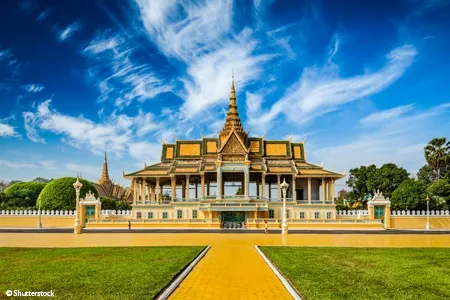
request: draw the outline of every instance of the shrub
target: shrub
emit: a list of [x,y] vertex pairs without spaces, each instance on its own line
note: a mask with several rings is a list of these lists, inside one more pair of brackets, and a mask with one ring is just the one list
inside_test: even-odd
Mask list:
[[131,205],[126,202],[123,200],[117,200],[107,197],[102,197],[104,196],[100,197],[100,200],[102,204],[102,209],[119,210],[131,210]]
[[15,207],[19,206],[26,207],[36,207],[36,201],[42,191],[46,185],[46,183],[36,182],[17,182],[7,187],[4,192],[7,198],[11,201],[11,199],[15,199],[14,204],[9,204],[9,206],[13,206]]
[[[72,177],[64,177],[62,178],[56,179],[47,184],[40,194],[38,199],[41,203],[41,208],[48,210],[74,210],[76,205],[76,194],[73,185],[76,181],[76,178]],[[83,185],[80,192],[80,198],[84,198],[86,194],[90,191],[98,198],[98,194],[95,187],[91,182],[84,179],[80,179],[80,181]]]

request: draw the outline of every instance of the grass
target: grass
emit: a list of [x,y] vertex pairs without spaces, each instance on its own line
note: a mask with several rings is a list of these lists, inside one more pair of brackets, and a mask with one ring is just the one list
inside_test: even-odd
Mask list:
[[300,293],[306,299],[425,299],[450,299],[450,248],[345,248],[285,247],[260,247],[265,254]]
[[161,292],[184,267],[190,263],[205,247],[105,247],[103,248],[0,248],[0,299],[5,297],[5,290],[38,291],[54,291],[56,298],[66,299],[151,299]]

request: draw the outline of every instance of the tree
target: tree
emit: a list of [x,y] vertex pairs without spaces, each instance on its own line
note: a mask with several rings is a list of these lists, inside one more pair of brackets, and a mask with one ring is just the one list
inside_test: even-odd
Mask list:
[[[72,177],[61,177],[63,178],[56,179],[47,184],[39,196],[38,201],[40,201],[42,209],[51,210],[74,210],[76,205],[76,194],[73,185],[76,181],[76,178]],[[91,182],[84,179],[80,179],[80,181],[83,185],[80,192],[80,198],[84,198],[86,194],[90,191],[97,197],[99,196],[95,187]]]
[[101,208],[107,210],[105,209],[112,210],[116,210],[116,201],[114,199],[107,197],[102,196],[101,195],[100,200],[102,204]]
[[48,179],[40,177],[37,177],[31,181],[35,182],[48,183],[54,179]]
[[349,187],[351,187],[353,192],[355,196],[359,199],[363,198],[368,193],[372,192],[372,188],[370,184],[373,180],[377,169],[375,165],[374,164],[367,166],[362,166],[359,168],[354,168],[349,171],[349,177],[346,183]]
[[447,209],[450,204],[450,184],[447,180],[443,179],[439,179],[429,185],[427,191],[436,207],[433,208],[437,209]]
[[[9,198],[8,202],[8,206],[11,207],[18,208],[22,207],[26,208],[31,207],[36,207],[36,201],[46,184],[37,182],[17,182],[7,187],[4,192],[7,197]],[[14,201],[11,201],[12,198]],[[14,202],[15,204],[11,203]]]
[[437,172],[436,172],[428,165],[423,165],[419,170],[417,174],[417,179],[427,184],[431,183],[432,181],[436,181],[437,179]]
[[382,191],[385,196],[390,198],[395,189],[404,181],[409,179],[409,174],[406,169],[399,167],[393,163],[388,163],[377,169],[374,176],[368,183],[368,187],[371,191],[378,190]]
[[374,165],[364,166],[350,170],[349,178],[347,182],[347,185],[352,188],[352,192],[356,198],[364,202],[368,200],[374,190],[381,190],[386,197],[390,197],[395,189],[405,180],[409,179],[409,175],[407,171],[393,163],[388,163],[378,168]]
[[436,171],[437,175],[437,179],[440,179],[442,175],[446,173],[449,169],[450,157],[450,142],[444,137],[440,138],[434,138],[425,146],[424,150],[425,154],[425,158],[428,164],[432,169]]
[[241,186],[240,185],[236,191],[235,195],[243,195],[243,191]]
[[392,210],[422,210],[426,209],[427,186],[424,182],[410,179],[405,181],[401,183],[397,189],[392,193],[391,202],[391,206]]

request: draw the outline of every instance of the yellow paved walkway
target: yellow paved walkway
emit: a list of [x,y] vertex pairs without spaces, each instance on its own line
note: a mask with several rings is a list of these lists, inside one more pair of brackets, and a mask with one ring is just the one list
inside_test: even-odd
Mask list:
[[382,235],[372,234],[368,235],[298,234],[285,236],[277,235],[249,234],[215,234],[211,233],[197,234],[136,234],[93,233],[79,235],[51,233],[0,233],[0,247],[83,247],[106,246],[146,246],[169,245],[211,245],[211,249],[170,298],[175,299],[290,299],[289,295],[282,285],[256,251],[253,245],[320,246],[367,247],[450,247],[450,235]]

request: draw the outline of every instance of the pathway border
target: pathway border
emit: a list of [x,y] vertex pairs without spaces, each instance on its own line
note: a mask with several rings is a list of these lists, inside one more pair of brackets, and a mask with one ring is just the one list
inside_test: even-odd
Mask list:
[[211,247],[212,246],[208,245],[189,265],[184,271],[180,273],[164,291],[161,295],[156,298],[159,300],[165,300],[169,298],[169,297],[182,282],[189,274],[198,263],[206,254]]
[[272,263],[259,248],[259,246],[255,245],[256,250],[261,256],[275,274],[282,283],[292,297],[296,300],[302,300],[301,296],[297,293],[297,291],[293,288],[289,282],[278,270]]

